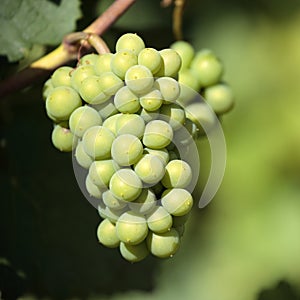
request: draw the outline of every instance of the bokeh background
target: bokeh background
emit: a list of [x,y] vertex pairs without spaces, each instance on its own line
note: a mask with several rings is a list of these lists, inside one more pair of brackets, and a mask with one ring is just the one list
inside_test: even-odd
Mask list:
[[[222,185],[215,198],[207,207],[201,210],[195,206],[185,232],[180,250],[172,259],[166,260],[151,258],[136,264],[130,264],[123,260],[117,250],[108,249],[98,244],[95,233],[100,219],[97,212],[82,195],[75,178],[70,155],[58,152],[50,143],[52,124],[46,116],[41,96],[42,82],[1,100],[1,189],[0,212],[1,237],[0,244],[0,290],[4,299],[111,299],[115,300],[136,299],[265,300],[300,300],[300,1],[259,0],[249,1],[227,0],[189,0],[184,15],[184,37],[198,49],[211,48],[225,64],[225,78],[236,94],[236,104],[233,110],[222,118],[228,153],[226,173]],[[158,48],[168,47],[173,41],[171,25],[172,8],[162,9],[157,1],[140,0],[103,36],[111,47],[122,32],[137,32],[143,37],[147,45]],[[84,29],[111,1],[91,1],[82,1],[83,18],[77,23],[77,30]],[[210,164],[210,150],[207,142],[202,140],[197,143],[202,161],[198,193],[205,182]]]

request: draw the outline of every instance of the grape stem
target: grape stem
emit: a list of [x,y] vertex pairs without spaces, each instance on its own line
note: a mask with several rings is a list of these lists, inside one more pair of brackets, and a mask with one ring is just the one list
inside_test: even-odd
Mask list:
[[[32,83],[40,79],[43,79],[51,73],[55,69],[63,65],[77,57],[76,47],[68,47],[64,42],[51,52],[34,62],[26,68],[4,80],[0,84],[0,98],[2,99],[11,93],[26,87]],[[101,35],[125,13],[130,6],[134,4],[136,0],[115,0],[99,17],[86,28],[82,31],[89,36],[89,42],[97,51],[104,52],[107,50],[102,42],[97,43],[95,39],[95,35]]]
[[167,7],[171,5],[174,2],[173,19],[173,33],[176,40],[183,40],[182,25],[183,12],[185,4],[187,0],[162,0],[161,2],[161,6],[163,7]]
[[98,54],[110,53],[110,49],[102,38],[96,34],[92,33],[82,32],[74,32],[64,37],[63,42],[64,47],[71,53],[77,54],[77,60],[79,61],[81,54],[82,47],[83,48],[90,48],[91,45],[95,50],[96,50]]

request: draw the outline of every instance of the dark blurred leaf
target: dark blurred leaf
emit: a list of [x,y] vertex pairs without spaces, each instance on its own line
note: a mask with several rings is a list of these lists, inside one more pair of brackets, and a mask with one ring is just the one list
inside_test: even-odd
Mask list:
[[1,44],[0,55],[6,55],[11,62],[19,60],[26,56],[33,44],[51,45],[55,45],[59,43],[65,34],[75,30],[76,20],[82,16],[79,8],[80,0],[62,0],[60,5],[58,6],[53,3],[46,0],[19,0],[15,1],[5,0],[1,2],[0,23],[1,30],[0,35],[0,42]]

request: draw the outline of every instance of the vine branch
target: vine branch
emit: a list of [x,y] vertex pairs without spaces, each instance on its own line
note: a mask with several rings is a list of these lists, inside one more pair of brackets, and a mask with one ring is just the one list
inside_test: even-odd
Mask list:
[[[63,43],[51,52],[34,62],[28,67],[8,78],[4,80],[0,84],[0,96],[2,99],[9,94],[25,87],[42,77],[48,76],[50,72],[71,60],[76,58],[77,51],[72,50]],[[93,22],[88,27],[83,30],[84,33],[100,35],[102,34],[127,11],[128,8],[134,4],[136,0],[115,0],[112,5]],[[88,36],[92,37],[93,35]]]

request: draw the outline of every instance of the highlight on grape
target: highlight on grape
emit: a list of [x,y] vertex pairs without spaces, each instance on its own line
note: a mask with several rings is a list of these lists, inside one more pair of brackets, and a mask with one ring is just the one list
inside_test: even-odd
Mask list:
[[[57,69],[45,83],[43,93],[47,114],[54,124],[52,135],[53,145],[62,152],[72,152],[73,167],[77,181],[84,196],[98,211],[101,220],[95,234],[101,244],[110,248],[119,248],[122,257],[131,262],[141,261],[150,254],[160,258],[170,258],[178,251],[190,211],[195,204],[202,208],[212,200],[220,185],[224,174],[226,161],[226,145],[219,117],[230,110],[234,104],[233,94],[229,85],[222,81],[223,65],[212,51],[205,49],[196,52],[190,44],[184,41],[177,41],[167,49],[158,50],[146,47],[143,39],[136,34],[128,33],[121,36],[116,42],[115,53],[95,54],[88,54],[82,57],[75,68],[63,66]],[[209,177],[200,199],[195,199],[193,192],[201,175],[198,148],[195,141],[201,138],[208,138],[211,150],[211,169]]]

